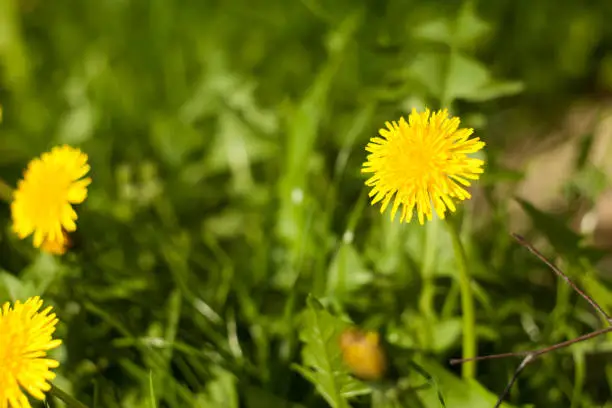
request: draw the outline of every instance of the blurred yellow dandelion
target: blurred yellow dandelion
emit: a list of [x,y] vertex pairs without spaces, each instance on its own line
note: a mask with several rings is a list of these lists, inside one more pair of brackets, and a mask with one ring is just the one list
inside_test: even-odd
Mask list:
[[378,333],[361,331],[355,328],[351,328],[344,331],[341,335],[339,341],[342,354],[342,358],[345,364],[355,376],[361,379],[371,381],[381,380],[385,375],[387,371],[387,361],[385,353],[379,337]]
[[400,222],[411,222],[415,209],[420,224],[424,224],[425,218],[431,221],[434,210],[442,220],[448,208],[453,213],[456,209],[454,200],[467,200],[472,196],[464,187],[470,186],[470,180],[476,180],[483,171],[483,160],[468,157],[468,154],[477,152],[486,145],[478,138],[469,139],[474,129],[459,128],[460,121],[458,117],[450,118],[446,109],[431,114],[429,109],[419,114],[414,108],[407,121],[402,116],[398,122],[386,122],[386,128],[379,131],[380,136],[372,137],[366,148],[369,153],[367,160],[363,165],[362,173],[374,173],[365,183],[372,188],[369,194],[373,204],[383,201],[380,210],[382,214],[392,200],[391,219],[402,205]]
[[63,245],[66,240],[63,231],[70,232],[76,230],[76,223],[77,215],[72,206],[83,202],[87,196],[87,187],[91,182],[91,178],[84,178],[91,168],[87,163],[88,156],[77,149],[65,145],[59,147],[55,147],[49,152],[43,154],[29,163],[22,180],[18,182],[11,205],[14,232],[22,239],[34,233],[33,245],[38,248],[45,242],[47,247]]
[[50,306],[39,312],[44,302],[38,297],[33,297],[22,303],[16,301],[12,309],[8,302],[4,304],[0,310],[0,408],[15,407],[31,407],[24,390],[38,400],[44,400],[46,391],[50,391],[51,386],[48,382],[56,376],[50,369],[60,366],[57,361],[46,357],[47,351],[56,348],[61,344],[61,340],[53,340],[52,336],[58,321]]
[[69,240],[64,233],[64,241],[58,241],[44,240],[40,247],[42,251],[52,254],[57,255],[61,255],[65,254],[70,244]]

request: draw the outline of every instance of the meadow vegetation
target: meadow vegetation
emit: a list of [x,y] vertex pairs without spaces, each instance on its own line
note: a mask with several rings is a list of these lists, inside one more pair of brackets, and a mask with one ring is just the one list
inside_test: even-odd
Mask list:
[[[584,221],[610,186],[612,150],[596,163],[591,160],[599,126],[611,113],[607,100],[612,90],[612,1],[596,0],[587,3],[564,0],[449,0],[414,1],[160,0],[52,2],[37,0],[0,0],[0,179],[0,196],[7,198],[30,160],[57,145],[76,146],[89,156],[91,182],[86,200],[77,206],[78,220],[69,251],[61,256],[45,253],[13,234],[10,204],[0,202],[0,304],[40,295],[60,319],[55,337],[64,343],[50,354],[60,362],[54,384],[90,407],[157,407],[290,408],[355,407],[492,408],[521,359],[479,361],[473,378],[466,378],[448,359],[461,357],[463,328],[460,278],[453,238],[443,221],[400,223],[370,204],[362,166],[366,159],[365,145],[388,122],[417,110],[446,108],[487,145],[476,157],[484,160],[484,175],[469,188],[473,195],[446,218],[460,232],[471,280],[479,355],[534,349],[601,328],[606,323],[545,265],[510,237],[519,231],[607,309],[612,310],[612,284],[608,257]],[[508,397],[506,407],[611,407],[612,368],[607,362],[611,338],[604,336],[542,357],[524,370]],[[596,118],[575,140],[575,153],[550,206],[542,204],[537,190],[523,194],[530,158],[565,141],[563,125],[571,107],[586,99]],[[357,380],[341,358],[338,336],[350,325],[380,332],[396,375],[380,385]],[[543,186],[556,171],[535,175]],[[562,136],[547,145],[546,135],[557,132]],[[60,401],[49,397],[48,406],[62,406]]]

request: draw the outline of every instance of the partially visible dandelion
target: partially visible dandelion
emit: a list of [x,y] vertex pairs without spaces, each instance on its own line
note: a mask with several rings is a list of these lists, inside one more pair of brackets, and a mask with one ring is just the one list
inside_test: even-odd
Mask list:
[[363,380],[372,381],[381,380],[387,372],[387,361],[385,353],[377,332],[364,332],[355,328],[351,328],[344,331],[341,335],[339,341],[342,354],[342,358],[345,364],[355,376]]
[[393,219],[401,205],[401,215],[400,222],[410,222],[415,211],[420,224],[424,224],[425,219],[431,220],[434,210],[442,220],[447,209],[454,213],[456,209],[454,201],[468,200],[472,195],[464,188],[470,186],[470,180],[476,180],[483,171],[483,160],[471,158],[467,154],[475,153],[484,147],[485,143],[478,138],[469,139],[474,129],[459,128],[460,121],[457,117],[449,118],[447,109],[431,114],[429,109],[419,114],[414,108],[407,121],[402,116],[398,122],[386,122],[386,128],[379,131],[380,136],[372,138],[365,149],[370,153],[363,164],[362,173],[374,173],[365,183],[372,188],[368,195],[372,198],[372,205],[382,201],[380,210],[382,214],[393,200],[391,218]]
[[44,244],[47,249],[53,248],[57,249],[67,241],[63,231],[70,232],[76,230],[77,215],[71,204],[81,204],[87,198],[87,187],[91,182],[91,178],[84,178],[91,168],[87,163],[88,157],[78,149],[64,145],[53,149],[30,162],[25,170],[23,179],[18,182],[11,205],[14,232],[22,239],[34,234],[33,243],[37,249]]
[[44,393],[50,390],[51,385],[47,382],[53,379],[56,375],[50,370],[59,366],[58,360],[46,358],[47,351],[56,348],[61,344],[61,340],[51,338],[58,321],[50,306],[39,312],[44,302],[38,297],[28,298],[24,303],[16,302],[12,308],[8,302],[4,304],[0,310],[0,408],[15,407],[31,407],[25,391],[38,400],[45,400]]
[[63,240],[59,241],[44,240],[40,247],[42,251],[52,254],[57,255],[62,255],[66,253],[70,244],[70,239],[64,231],[63,236]]

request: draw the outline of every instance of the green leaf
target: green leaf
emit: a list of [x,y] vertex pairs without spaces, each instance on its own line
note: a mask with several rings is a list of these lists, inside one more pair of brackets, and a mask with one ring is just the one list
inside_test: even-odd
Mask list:
[[459,343],[459,339],[461,334],[461,318],[450,318],[434,322],[421,316],[417,315],[409,317],[403,325],[390,324],[387,329],[388,336],[393,345],[399,347],[406,349],[416,348],[437,353],[441,353],[446,351],[454,345]]
[[452,30],[450,21],[447,19],[439,19],[437,20],[429,21],[415,28],[413,33],[417,38],[445,44],[450,44],[452,37]]
[[422,84],[431,95],[440,99],[445,96],[450,100],[461,99],[473,101],[484,101],[503,96],[513,95],[523,90],[522,83],[515,81],[500,81],[494,80],[486,66],[472,57],[459,50],[454,50],[449,53],[441,52],[424,52],[417,56],[413,63],[409,65],[407,75],[412,79]]
[[217,366],[213,367],[214,379],[208,382],[207,381],[205,393],[198,395],[196,401],[196,407],[207,408],[219,407],[234,408],[238,408],[239,404],[238,395],[236,386],[237,380],[233,374]]
[[360,256],[355,249],[352,244],[343,242],[331,263],[328,272],[327,289],[327,293],[343,299],[352,292],[358,289],[372,281],[372,274],[365,266]]
[[433,345],[432,347],[435,352],[443,352],[447,350],[452,346],[457,343],[462,331],[462,324],[460,318],[451,318],[437,322],[436,321],[433,331]]
[[457,17],[453,43],[458,47],[469,47],[489,33],[491,28],[489,24],[478,16],[475,9],[474,1],[464,1],[460,11]]
[[492,81],[477,90],[477,91],[470,95],[465,97],[464,99],[474,102],[482,102],[506,96],[511,96],[519,93],[524,90],[524,84],[519,81]]
[[22,272],[21,278],[22,282],[27,282],[26,287],[30,286],[33,289],[22,292],[21,296],[33,296],[38,295],[43,296],[49,286],[60,279],[66,272],[68,268],[64,264],[60,263],[57,257],[52,256],[43,252],[39,252],[33,262],[25,268]]
[[407,67],[407,75],[424,86],[427,91],[434,97],[439,98],[442,96],[445,72],[444,68],[446,65],[447,54],[439,52],[422,52],[416,56],[414,61]]
[[300,339],[304,344],[302,351],[302,364],[293,366],[302,376],[315,385],[316,389],[332,408],[350,408],[347,399],[355,396],[368,394],[370,390],[366,385],[350,376],[343,364],[338,340],[339,336],[349,324],[332,315],[314,298],[310,297],[308,301],[308,306],[302,315],[302,327],[300,331]]
[[[433,381],[439,388],[432,387],[424,388],[417,393],[426,407],[440,407],[440,391],[447,407],[489,408],[493,407],[499,396],[486,389],[475,380],[463,380],[447,370],[437,363],[432,360],[426,359],[419,359],[418,364],[431,376]],[[510,408],[514,406],[504,403],[502,403],[501,408]]]
[[491,99],[506,92],[516,90],[517,85],[502,87],[491,79],[490,73],[486,66],[473,58],[459,51],[455,51],[450,54],[449,58],[448,76],[446,80],[446,91],[450,99],[482,100]]
[[434,20],[417,27],[414,31],[414,37],[444,44],[450,48],[450,52],[433,52],[419,53],[413,63],[409,68],[409,76],[422,84],[430,93],[444,104],[460,99],[472,101],[484,101],[515,94],[523,91],[523,83],[516,81],[498,81],[493,79],[488,68],[483,64],[467,54],[477,41],[485,35],[490,29],[489,25],[477,16],[473,1],[465,1],[455,19],[443,18]]
[[458,51],[450,53],[450,58],[446,85],[448,94],[452,99],[469,97],[477,93],[478,89],[486,85],[490,78],[489,71],[483,64],[472,58]]
[[[16,277],[4,271],[0,273],[0,305],[7,301],[21,300],[24,301],[22,293],[26,292],[24,283]],[[34,285],[30,284],[28,285],[31,287]]]
[[479,182],[480,186],[493,186],[499,183],[505,182],[512,183],[521,181],[524,177],[524,173],[520,171],[514,170],[495,167],[489,167],[483,175]]
[[603,309],[607,311],[612,310],[612,291],[603,283],[598,278],[598,273],[592,265],[588,264],[582,266],[585,268],[585,273],[580,276],[580,284],[585,292],[589,294]]
[[460,48],[467,48],[471,46],[490,31],[490,25],[478,17],[474,9],[474,1],[466,1],[455,19],[442,18],[427,22],[417,27],[414,31],[414,35],[418,38],[448,45]]

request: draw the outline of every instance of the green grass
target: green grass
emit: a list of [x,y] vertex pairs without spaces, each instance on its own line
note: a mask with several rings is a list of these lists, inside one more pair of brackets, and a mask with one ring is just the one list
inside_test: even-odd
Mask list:
[[[387,120],[396,120],[414,107],[450,108],[485,141],[486,173],[474,189],[491,210],[482,216],[475,201],[465,203],[451,220],[459,226],[472,283],[479,354],[533,349],[599,328],[602,320],[549,270],[510,237],[510,210],[522,173],[501,166],[505,149],[525,141],[503,114],[511,109],[526,121],[537,115],[539,126],[557,121],[572,101],[611,90],[612,2],[597,0],[588,6],[569,1],[364,1],[202,1],[148,0],[57,3],[37,0],[0,0],[0,103],[4,109],[0,133],[0,178],[14,186],[28,161],[58,143],[80,146],[90,157],[92,182],[88,199],[81,205],[74,249],[61,259],[42,254],[11,233],[9,205],[0,204],[0,302],[38,295],[54,306],[61,321],[56,335],[65,342],[54,355],[61,363],[55,385],[90,407],[253,407],[492,407],[520,359],[478,362],[476,380],[461,380],[461,369],[447,362],[462,355],[461,291],[451,236],[441,223],[399,225],[369,206],[360,167],[365,158],[365,144]],[[545,356],[525,370],[509,396],[512,406],[567,407],[602,407],[610,398],[612,373],[606,363],[609,340],[602,338]],[[609,311],[612,306],[612,282],[597,271],[600,253],[583,244],[589,240],[569,229],[572,214],[552,215],[531,205],[528,196],[521,206],[532,222],[527,235]],[[342,364],[334,336],[350,322],[382,332],[401,380],[384,390],[352,379]],[[594,202],[611,180],[587,163],[577,162],[565,200]]]

